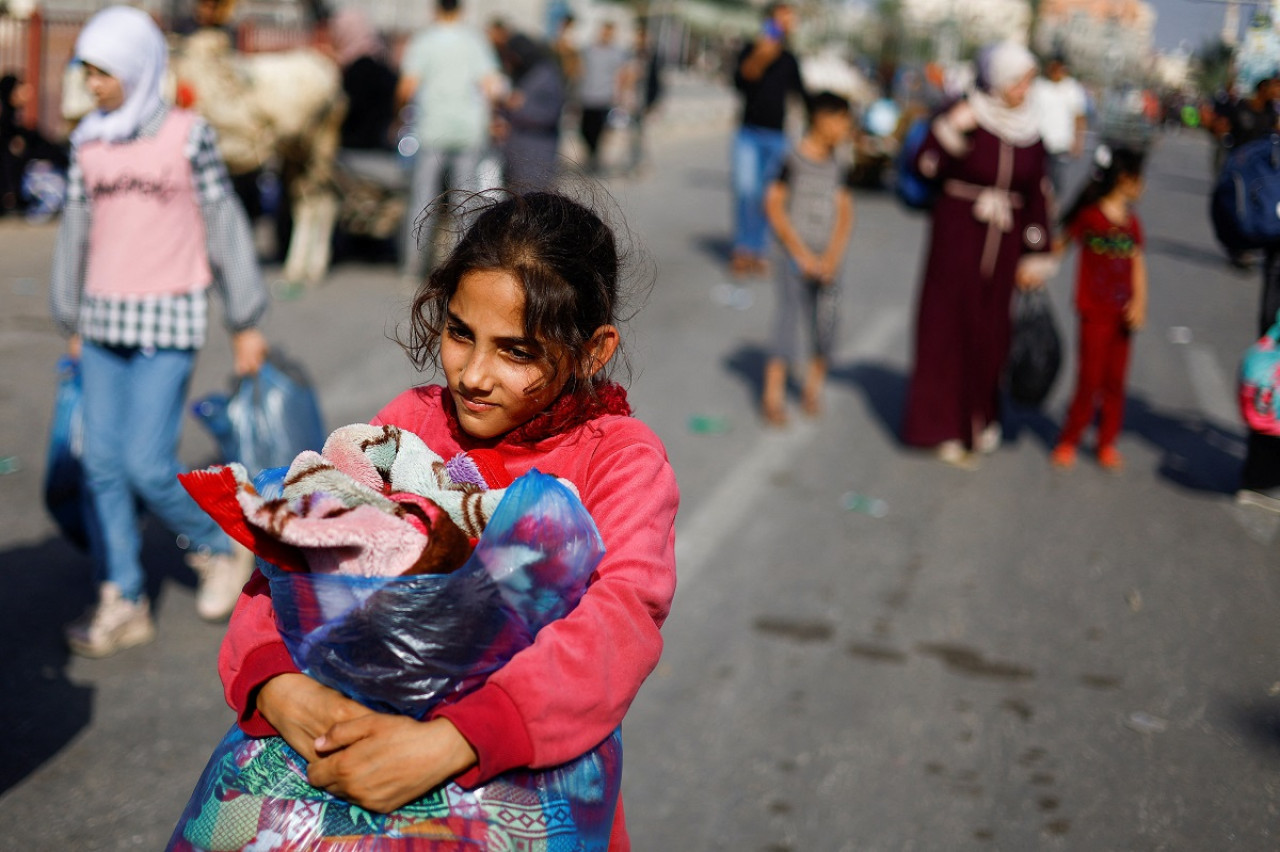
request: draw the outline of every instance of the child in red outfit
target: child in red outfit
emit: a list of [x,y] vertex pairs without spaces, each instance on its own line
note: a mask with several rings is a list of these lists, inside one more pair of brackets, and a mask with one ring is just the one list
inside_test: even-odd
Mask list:
[[1118,472],[1124,461],[1114,445],[1122,425],[1126,376],[1132,333],[1143,325],[1146,313],[1147,280],[1141,223],[1132,208],[1143,192],[1142,155],[1133,151],[1100,146],[1095,157],[1095,173],[1064,217],[1065,240],[1076,240],[1081,247],[1075,300],[1080,320],[1079,372],[1076,391],[1050,462],[1057,468],[1068,469],[1075,463],[1077,444],[1098,411],[1097,458],[1103,468]]
[[[606,553],[577,608],[539,632],[536,643],[520,652],[478,689],[436,710],[425,720],[377,713],[297,671],[276,629],[267,582],[257,573],[241,595],[220,654],[219,667],[228,700],[249,736],[280,735],[309,762],[310,783],[372,811],[387,812],[414,800],[448,779],[470,788],[514,767],[553,767],[582,755],[611,735],[661,654],[661,633],[675,589],[674,526],[679,491],[660,440],[632,415],[623,389],[605,378],[618,348],[619,257],[612,232],[593,212],[559,194],[535,193],[496,200],[478,215],[446,262],[422,284],[412,305],[406,351],[418,367],[438,366],[445,385],[412,388],[393,400],[372,421],[412,431],[446,460],[463,451],[498,460],[511,478],[536,469],[572,482],[603,537]],[[608,848],[630,848],[620,804]]]

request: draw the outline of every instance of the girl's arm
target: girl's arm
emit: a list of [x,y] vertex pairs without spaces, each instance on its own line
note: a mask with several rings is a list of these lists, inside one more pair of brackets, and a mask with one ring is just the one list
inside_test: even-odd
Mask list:
[[52,318],[59,328],[71,337],[75,346],[81,299],[85,278],[91,219],[91,213],[82,172],[73,151],[69,168],[66,203],[61,214],[52,263],[50,299]]
[[260,572],[255,572],[240,596],[220,648],[218,666],[227,702],[237,714],[237,723],[247,735],[257,737],[280,735],[310,763],[317,758],[316,740],[337,724],[372,713],[368,708],[300,673],[288,652],[275,624],[268,582]]
[[1133,267],[1133,292],[1132,297],[1125,309],[1125,319],[1129,328],[1135,331],[1143,327],[1145,323],[1147,304],[1147,270],[1144,253],[1139,247],[1132,261]]
[[618,726],[642,684],[658,662],[663,645],[659,629],[667,616],[675,588],[674,524],[679,489],[658,437],[637,420],[620,419],[593,452],[588,475],[576,484],[603,537],[607,551],[584,597],[572,612],[542,629],[535,641],[489,678],[482,688],[434,714],[451,720],[476,751],[478,764],[456,780],[471,787],[515,766],[550,767],[577,757],[599,744]]
[[829,284],[833,281],[845,252],[855,223],[855,211],[852,193],[847,186],[841,186],[835,194],[836,217],[828,243],[820,261],[821,273],[818,277],[825,284]]
[[248,218],[233,190],[217,145],[216,133],[205,121],[196,120],[188,142],[188,152],[206,233],[206,244],[215,287],[220,291],[224,302],[227,328],[231,332],[235,372],[239,375],[256,373],[266,359],[267,345],[257,326],[269,303],[269,297],[262,280]]
[[786,207],[789,191],[787,184],[784,180],[774,180],[767,187],[765,197],[765,211],[768,222],[789,256],[796,262],[803,274],[809,277],[816,277],[820,271],[820,260],[805,244],[793,227],[787,212]]

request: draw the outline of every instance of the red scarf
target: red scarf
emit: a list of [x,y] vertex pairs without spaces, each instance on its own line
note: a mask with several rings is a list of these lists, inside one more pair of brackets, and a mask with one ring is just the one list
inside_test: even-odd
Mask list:
[[[596,387],[594,393],[581,389],[572,393],[564,393],[545,409],[523,424],[494,440],[494,443],[532,445],[575,428],[593,419],[608,415],[629,416],[633,413],[624,388],[617,383],[605,382]],[[485,444],[466,434],[460,427],[452,395],[446,387],[443,397],[445,415],[451,435],[463,446]]]

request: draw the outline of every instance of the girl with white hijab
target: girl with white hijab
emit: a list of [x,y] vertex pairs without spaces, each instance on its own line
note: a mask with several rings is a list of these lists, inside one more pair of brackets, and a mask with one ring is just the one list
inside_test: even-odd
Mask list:
[[222,293],[237,374],[256,373],[266,357],[267,343],[256,326],[269,301],[258,270],[248,219],[231,190],[212,129],[195,114],[169,107],[160,96],[168,62],[164,36],[149,16],[136,8],[115,6],[93,15],[77,38],[76,51],[96,106],[73,131],[67,198],[56,243],[51,286],[52,317],[70,338],[69,351],[79,363],[83,392],[84,434],[82,458],[89,497],[90,545],[98,587],[97,603],[65,632],[73,653],[99,658],[154,638],[135,506],[138,500],[192,547],[186,559],[200,577],[197,611],[210,621],[226,618],[252,568],[252,556],[234,552],[232,542],[180,487],[177,451],[184,399],[196,356],[205,339],[208,313],[206,292],[212,284]]
[[1027,96],[1038,69],[1034,57],[1022,45],[1007,41],[986,48],[978,59],[974,86],[965,97],[935,119],[915,163],[922,174],[937,181],[941,190],[933,209],[929,251],[919,298],[913,372],[909,388],[902,437],[906,444],[934,450],[943,462],[967,469],[976,467],[979,453],[995,451],[1002,439],[999,388],[1011,336],[1010,306],[1015,286],[1036,287],[1046,274],[1050,248],[1049,227],[1050,191],[1046,176],[1046,155]]

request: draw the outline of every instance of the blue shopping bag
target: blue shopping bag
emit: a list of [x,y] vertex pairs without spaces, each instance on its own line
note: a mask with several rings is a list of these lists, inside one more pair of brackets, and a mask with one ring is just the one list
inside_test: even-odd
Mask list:
[[230,393],[213,393],[196,400],[192,405],[192,413],[213,435],[224,463],[239,462],[252,474],[272,468],[288,466],[299,453],[305,450],[320,451],[327,436],[314,389],[301,368],[278,355],[272,355],[256,375],[241,377],[236,380]]
[[82,389],[79,362],[65,355],[57,363],[58,382],[46,461],[44,488],[45,505],[62,534],[79,549],[87,550],[89,546],[89,526],[92,517],[82,464],[83,430]]

